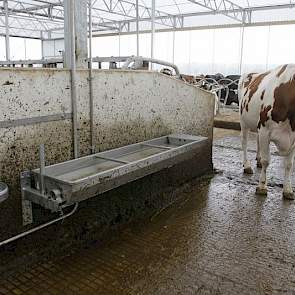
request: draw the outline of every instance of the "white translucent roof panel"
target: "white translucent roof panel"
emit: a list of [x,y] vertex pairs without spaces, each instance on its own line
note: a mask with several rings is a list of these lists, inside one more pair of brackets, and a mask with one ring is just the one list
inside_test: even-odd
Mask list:
[[276,22],[280,21],[282,22],[291,21],[295,19],[294,12],[295,14],[295,11],[294,10],[286,9],[281,9],[279,10],[271,10],[267,12],[267,14],[263,11],[257,11],[252,13],[252,21],[257,22]]
[[155,7],[161,11],[165,11],[166,13],[175,14],[185,14],[190,13],[193,11],[200,12],[209,11],[209,9],[193,4],[187,1],[187,2],[177,5],[173,4],[174,1],[169,1],[172,2],[168,5],[161,5],[161,3],[157,3],[159,4]]
[[230,1],[244,8],[249,7],[270,6],[268,5],[280,5],[294,3],[294,1],[282,0],[232,0]]
[[251,7],[259,6],[276,5],[289,4],[293,2],[289,0],[290,1],[282,0],[258,0],[260,1],[254,0],[248,0],[250,8]]
[[[246,25],[250,24],[263,23],[268,24],[283,22],[295,23],[295,0],[186,0],[156,0],[156,30],[183,29],[192,27],[240,25],[244,22]],[[23,36],[37,38],[43,37],[62,36],[63,20],[64,15],[63,10],[63,0],[8,0],[8,6],[10,34],[16,36]],[[93,26],[95,34],[104,33],[118,33],[119,27],[122,32],[133,32],[137,26],[135,24],[136,12],[135,6],[136,0],[92,0],[93,6]],[[140,30],[146,31],[150,29],[152,0],[139,0],[139,15],[140,19],[139,24]],[[5,35],[5,12],[4,1],[0,1],[0,35]]]
[[213,26],[230,25],[239,24],[239,22],[233,19],[227,17],[223,15],[208,15],[204,16],[195,16],[187,17],[185,20],[185,26],[188,27],[208,27]]

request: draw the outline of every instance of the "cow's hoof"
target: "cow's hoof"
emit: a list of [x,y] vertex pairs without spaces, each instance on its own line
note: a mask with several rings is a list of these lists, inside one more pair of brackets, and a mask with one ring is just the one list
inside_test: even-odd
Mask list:
[[253,174],[253,171],[251,167],[246,167],[248,168],[244,168],[244,173],[247,174]]
[[256,187],[256,195],[266,196],[267,194],[267,189],[265,188]]
[[295,199],[295,195],[294,192],[283,192],[283,198],[290,200],[294,200]]

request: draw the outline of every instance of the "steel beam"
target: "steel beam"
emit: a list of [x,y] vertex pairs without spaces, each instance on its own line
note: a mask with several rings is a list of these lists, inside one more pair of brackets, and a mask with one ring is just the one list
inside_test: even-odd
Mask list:
[[[87,35],[88,37],[87,28],[87,0],[81,0],[79,1],[75,1],[74,12],[74,23],[75,27],[74,29],[75,51],[74,53],[76,58],[75,60],[77,68],[88,68],[88,58]],[[70,17],[70,7],[72,0],[64,0],[64,12],[65,18],[64,25],[65,47],[65,67],[71,68],[71,55],[72,57],[71,49],[72,51],[71,42],[72,38],[70,28],[71,30]]]
[[[42,30],[45,36],[46,32],[58,30],[62,27],[64,19],[63,2],[58,0],[54,2],[41,0],[4,0],[0,6],[0,35],[6,35],[5,29],[5,1],[8,1],[9,27],[9,35],[38,38]],[[253,25],[257,23],[252,21],[251,16],[254,12],[285,9],[294,9],[295,5],[295,0],[286,0],[286,4],[274,5],[269,5],[253,7],[242,7],[229,0],[185,0],[195,4],[196,10],[189,13],[182,13],[181,10],[175,14],[167,13],[164,8],[155,10],[155,24],[159,25],[161,30],[173,31],[173,29],[180,30],[189,28],[186,24],[186,20],[190,20],[194,17],[219,14],[224,15],[233,20],[232,25]],[[138,4],[138,13],[135,1],[127,0],[105,0],[99,3],[94,0],[93,15],[93,32],[114,32],[122,34],[137,31],[137,22],[139,32],[146,31],[147,23],[151,22],[152,14],[152,9],[143,4]],[[287,19],[278,22],[268,21],[258,22],[258,25],[262,24],[276,24],[293,22]],[[87,9],[82,0],[74,2],[82,3],[81,7]],[[198,11],[198,6],[203,7],[206,11]],[[228,26],[224,24],[220,24],[219,27]]]
[[[71,95],[72,117],[72,125],[74,154],[74,158],[79,158],[79,144],[78,127],[77,104],[77,96],[76,73],[76,58],[77,60],[76,51],[76,24],[76,12],[78,7],[76,5],[78,1],[66,0],[64,1],[65,19],[65,58],[64,56],[65,62],[65,66],[71,70]],[[86,29],[86,38],[87,36],[87,27]],[[87,19],[87,13],[86,15],[86,21]]]
[[136,53],[137,51],[137,56],[139,56],[139,0],[136,0],[136,37],[137,49]]
[[[155,31],[155,7],[156,3],[155,5],[155,0],[152,0],[152,8],[151,25],[151,59],[155,58],[154,57],[154,47]],[[153,64],[151,64],[152,69],[153,68]]]
[[206,8],[214,13],[220,13],[229,17],[239,22],[244,22],[245,18],[245,14],[246,12],[244,8],[228,0],[187,0],[190,2],[200,6]]
[[[239,16],[239,18],[235,17],[231,18],[236,21],[232,25],[239,24],[237,25],[245,24],[243,25],[259,24],[259,22],[253,22],[251,18],[251,13],[258,11],[265,11],[281,9],[295,9],[295,3],[293,4],[275,5],[271,5],[255,7],[248,8],[236,7],[228,8],[224,9],[224,6],[218,6],[217,10],[208,9],[208,11],[196,12],[181,14],[174,15],[174,19],[172,27],[167,29],[166,31],[172,31],[174,28],[180,30],[186,28],[185,23],[186,18],[196,17],[207,16],[218,14],[230,16],[232,15]],[[136,27],[136,19],[128,19],[130,20],[119,21],[107,22],[101,23],[107,26],[115,25],[115,26],[119,27],[118,24],[120,24],[120,33],[128,33],[135,32],[135,30],[129,30]],[[159,24],[165,22],[170,22],[170,16],[160,15],[159,17],[156,13],[155,19],[155,23]],[[139,19],[139,23],[143,22],[147,22],[152,21],[150,17],[142,17]],[[263,21],[264,24],[268,24],[279,23],[283,22],[287,23],[288,20],[284,21]],[[218,26],[222,26],[226,27],[228,24],[215,25]],[[148,30],[140,30],[140,32],[148,32]],[[101,31],[94,29],[94,33],[95,32]],[[161,31],[165,31],[165,29],[161,29]],[[194,0],[187,0],[190,1],[196,1]],[[189,26],[192,27],[198,27],[196,26]],[[208,27],[212,27],[209,24]]]
[[[237,24],[228,24],[212,25],[208,25],[190,26],[179,28],[174,29],[175,32],[189,31],[194,30],[202,30],[215,29],[236,28],[241,28],[242,25],[239,23],[235,23]],[[257,22],[252,22],[249,24],[245,24],[244,27],[252,27],[269,26],[288,25],[295,24],[295,20],[292,20],[288,21],[279,21]],[[93,33],[94,31],[93,37],[117,36],[119,34],[123,36],[124,35],[133,35],[137,33],[135,31],[125,32],[117,33],[119,32],[109,32],[95,31],[94,29]],[[156,29],[157,34],[158,33],[171,32],[171,31],[170,27],[169,29]],[[145,34],[150,33],[149,29],[145,30],[141,30],[139,34]]]
[[243,59],[244,45],[244,34],[245,28],[244,25],[241,29],[241,33],[240,46],[240,55],[239,70],[239,74],[243,73],[242,72]]
[[92,45],[92,0],[89,0],[88,5],[89,13],[88,11],[89,17],[89,103],[90,107],[89,107],[90,127],[90,150],[92,154],[95,153],[95,147],[94,126],[94,106],[93,85],[93,66]]
[[5,16],[5,27],[6,31],[5,35],[5,39],[6,55],[6,60],[9,61],[10,59],[10,42],[9,29],[9,25],[8,8],[8,0],[4,0]]

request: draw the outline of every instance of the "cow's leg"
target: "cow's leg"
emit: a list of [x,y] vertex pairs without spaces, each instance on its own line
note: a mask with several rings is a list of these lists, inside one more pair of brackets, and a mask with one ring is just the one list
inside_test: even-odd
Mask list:
[[257,135],[257,157],[256,155],[257,166],[258,168],[262,168],[261,162],[260,149],[259,139],[259,135]]
[[247,145],[248,141],[249,129],[242,126],[241,127],[241,138],[243,154],[243,163],[244,173],[249,174],[253,174],[253,171],[251,167],[251,164],[247,157]]
[[256,194],[263,195],[267,195],[267,184],[266,175],[267,167],[269,166],[270,158],[270,141],[269,132],[264,127],[260,127],[262,128],[258,131],[260,150],[261,162],[262,168],[260,176],[259,183],[256,189]]
[[284,198],[293,200],[294,198],[294,193],[292,187],[291,176],[293,171],[294,153],[294,149],[293,149],[288,156],[285,157],[285,176],[283,188],[283,196]]

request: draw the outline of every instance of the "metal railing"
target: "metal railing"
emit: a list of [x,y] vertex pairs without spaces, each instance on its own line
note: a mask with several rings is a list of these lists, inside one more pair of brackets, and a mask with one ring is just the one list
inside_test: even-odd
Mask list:
[[63,58],[48,58],[50,59],[31,60],[16,60],[4,61],[0,61],[0,67],[37,67],[52,68],[56,68],[58,64],[63,64]]
[[122,69],[128,69],[130,65],[130,64],[134,63],[134,69],[140,68],[140,65],[143,63],[148,63],[157,64],[168,67],[172,68],[175,72],[176,77],[180,77],[180,72],[178,68],[175,64],[160,60],[151,58],[141,57],[132,56],[128,58],[122,67]]
[[[236,102],[238,99],[237,95],[237,91],[239,80],[240,79],[232,80],[228,78],[223,78],[219,80],[218,81],[213,78],[209,78],[203,77],[205,78],[196,79],[196,82],[193,84],[198,87],[203,88],[212,92],[216,93],[216,94],[218,98],[218,109],[223,108],[238,109],[238,102],[237,105],[227,105],[229,96],[231,90],[236,92],[235,93],[236,97]],[[230,86],[232,86],[234,85],[236,89],[231,89]]]
[[[98,69],[101,69],[103,63],[108,63],[108,69],[127,69],[134,62],[134,66],[130,69],[139,69],[143,68],[148,70],[148,63],[162,65],[171,68],[175,71],[175,75],[179,77],[180,73],[178,67],[174,64],[164,61],[156,59],[152,59],[147,57],[127,56],[112,56],[110,57],[92,57],[92,63],[94,64],[96,63]],[[0,67],[30,67],[57,68],[60,64],[60,67],[64,67],[64,61],[63,56],[59,58],[52,58],[29,60],[20,60],[0,61]],[[123,63],[122,67],[119,66]]]

